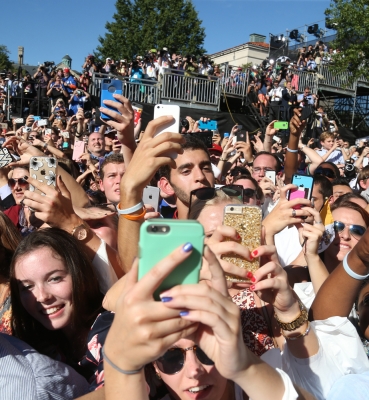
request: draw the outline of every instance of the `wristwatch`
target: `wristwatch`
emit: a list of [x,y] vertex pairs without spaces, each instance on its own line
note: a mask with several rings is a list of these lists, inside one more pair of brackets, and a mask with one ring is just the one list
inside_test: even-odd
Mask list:
[[287,331],[292,331],[299,328],[300,327],[308,320],[308,313],[307,309],[300,299],[298,301],[300,308],[300,315],[294,320],[288,323],[282,322],[275,313],[274,315],[281,329]]
[[82,241],[86,239],[88,234],[88,228],[85,224],[84,221],[83,223],[73,228],[72,233],[71,233],[73,237],[79,241]]

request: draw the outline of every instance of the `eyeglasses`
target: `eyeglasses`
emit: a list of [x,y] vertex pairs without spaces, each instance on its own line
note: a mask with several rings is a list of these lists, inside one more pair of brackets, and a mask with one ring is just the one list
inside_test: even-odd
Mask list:
[[322,175],[328,178],[335,179],[336,177],[336,175],[334,171],[328,168],[319,168],[315,171],[314,175]]
[[243,198],[251,198],[255,197],[256,193],[256,190],[251,189],[247,188],[249,189],[244,189],[243,192]]
[[189,212],[190,212],[192,203],[192,198],[195,197],[197,198],[194,200],[199,200],[204,201],[213,199],[216,195],[216,192],[220,190],[224,192],[227,195],[231,197],[238,197],[242,202],[244,189],[241,185],[225,185],[224,187],[218,188],[206,187],[198,189],[191,191],[190,196]]
[[202,364],[207,365],[214,365],[214,362],[210,359],[207,356],[200,348],[200,347],[195,345],[184,349],[175,347],[168,350],[163,356],[156,360],[156,364],[159,370],[165,374],[170,375],[176,374],[183,369],[186,357],[186,351],[193,350],[197,358]]
[[264,172],[275,171],[275,169],[267,167],[254,167],[253,169],[253,173],[254,172],[258,174],[261,172],[262,169]]
[[18,186],[22,187],[26,187],[28,184],[28,182],[22,178],[16,179],[11,178],[9,179],[8,180],[8,185],[12,190],[16,185],[18,182]]
[[346,227],[347,226],[349,230],[350,235],[354,237],[355,239],[360,240],[360,239],[364,234],[366,230],[366,228],[360,225],[347,225],[342,222],[338,221],[334,221],[334,229],[337,233],[341,233]]

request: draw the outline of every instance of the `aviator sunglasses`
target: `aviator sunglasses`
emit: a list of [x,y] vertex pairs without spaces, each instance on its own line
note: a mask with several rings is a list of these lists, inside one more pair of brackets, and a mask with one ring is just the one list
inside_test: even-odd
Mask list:
[[163,356],[156,360],[156,364],[159,370],[165,374],[170,375],[176,374],[183,369],[186,357],[186,351],[193,350],[197,358],[202,364],[207,365],[214,365],[214,362],[210,359],[207,356],[200,348],[199,346],[195,345],[184,349],[176,347],[169,349]]
[[11,178],[9,179],[8,180],[8,184],[11,189],[13,189],[16,185],[17,182],[19,187],[26,187],[28,184],[28,182],[22,178],[17,179]]
[[341,233],[345,228],[347,226],[349,230],[351,236],[358,240],[363,236],[366,230],[366,228],[360,225],[347,225],[342,222],[338,221],[334,221],[334,229],[337,233]]

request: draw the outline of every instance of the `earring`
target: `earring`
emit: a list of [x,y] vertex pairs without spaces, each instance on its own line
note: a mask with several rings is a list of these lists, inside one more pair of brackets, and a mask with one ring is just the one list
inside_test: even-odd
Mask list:
[[156,375],[159,380],[161,380],[162,379],[160,373],[158,372],[156,372]]

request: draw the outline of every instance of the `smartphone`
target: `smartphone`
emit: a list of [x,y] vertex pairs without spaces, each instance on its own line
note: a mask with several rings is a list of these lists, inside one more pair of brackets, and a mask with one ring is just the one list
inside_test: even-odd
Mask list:
[[[314,177],[310,176],[294,174],[291,183],[297,186],[297,189],[290,190],[288,193],[287,199],[289,200],[293,200],[297,198],[302,198],[306,199],[311,200],[314,181]],[[292,208],[296,209],[300,209],[301,205],[298,204],[298,205]]]
[[198,125],[199,129],[208,130],[217,130],[217,121],[213,120],[211,120],[204,122],[200,120],[198,123]]
[[246,142],[246,137],[247,139],[246,132],[244,132],[238,131],[236,134],[236,140],[237,142],[241,141]]
[[178,247],[190,241],[193,246],[192,254],[188,258],[166,277],[154,293],[154,300],[160,300],[160,293],[177,285],[184,284],[194,284],[198,283],[202,261],[202,257],[204,242],[204,230],[201,224],[196,221],[190,220],[150,219],[142,224],[140,229],[139,250],[139,263],[138,278],[139,280],[156,265],[160,261]]
[[86,151],[86,143],[82,140],[78,140],[80,141],[75,141],[73,151],[72,160],[75,160],[73,161],[80,159],[83,153],[84,154]]
[[48,129],[50,128],[46,129],[45,130],[45,136],[48,136],[46,135],[51,136],[52,130],[53,129]]
[[158,117],[171,115],[174,119],[174,121],[165,125],[157,131],[158,132],[154,135],[156,136],[164,132],[166,132],[179,133],[180,119],[180,107],[176,105],[157,104],[154,108],[154,119],[158,118]]
[[24,122],[24,118],[18,118],[14,120],[14,123],[17,124],[23,124]]
[[8,129],[8,124],[6,123],[0,123],[0,128],[3,129]]
[[303,107],[301,111],[301,113],[300,118],[299,116],[300,121],[305,121],[310,117],[313,112],[311,107]]
[[243,125],[237,125],[237,128],[239,131],[243,129]]
[[0,148],[0,168],[2,168],[13,162],[13,159],[10,153],[7,148]]
[[41,119],[41,117],[39,116],[33,116],[34,121],[40,121]]
[[[57,159],[52,157],[31,157],[30,162],[30,176],[35,179],[47,185],[47,186],[55,188],[56,186],[57,167],[58,165]],[[31,185],[30,186],[30,191],[33,191],[42,194],[40,190]]]
[[139,120],[141,117],[143,110],[143,106],[137,103],[132,103],[132,107],[134,111],[134,123],[135,127],[137,125]]
[[277,137],[279,136],[274,135],[273,138],[273,140],[277,142],[277,143],[281,143],[281,138]]
[[143,199],[142,199],[144,204],[149,204],[154,207],[155,211],[158,211],[160,198],[160,189],[157,187],[152,186],[148,186],[144,189],[143,194]]
[[[112,96],[115,94],[122,95],[123,86],[122,81],[121,81],[117,79],[103,79],[102,82],[100,103],[101,107],[107,108],[113,111],[118,112],[117,110],[111,107],[110,107],[103,103],[104,100],[109,100],[116,101],[116,99]],[[104,113],[100,113],[100,117],[104,120],[109,120],[112,118]]]
[[47,126],[48,122],[46,121],[48,120],[42,119],[38,121],[38,125],[39,127],[43,126]]
[[272,181],[275,186],[276,183],[276,171],[265,171],[265,176]]
[[274,122],[274,128],[277,129],[285,130],[288,129],[289,123],[285,121],[278,121]]
[[[249,248],[251,251],[260,246],[261,242],[262,214],[261,208],[257,206],[250,206],[238,204],[232,204],[225,206],[224,213],[223,224],[235,228],[237,232],[241,237],[241,244]],[[221,258],[253,273],[260,267],[260,260],[257,258],[252,261],[249,261],[242,258],[235,254],[229,254],[221,256]],[[235,276],[226,274],[226,279],[232,282],[250,282],[249,280],[245,280]]]

